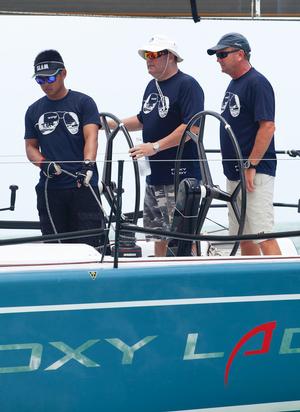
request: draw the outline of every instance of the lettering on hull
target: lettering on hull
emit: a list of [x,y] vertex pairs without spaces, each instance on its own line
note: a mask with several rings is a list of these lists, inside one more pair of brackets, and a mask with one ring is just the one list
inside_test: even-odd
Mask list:
[[[131,346],[119,338],[90,339],[86,341],[78,347],[74,348],[68,344],[62,341],[48,342],[49,345],[55,348],[64,354],[45,368],[44,371],[55,371],[63,367],[71,361],[76,362],[87,368],[96,368],[101,367],[101,359],[92,359],[83,353],[88,349],[96,345],[101,349],[99,345],[108,344],[113,346],[116,350],[116,354],[120,360],[120,365],[124,366],[133,365],[136,356],[142,356],[144,347],[159,339],[159,335],[150,335],[139,340]],[[277,326],[276,320],[260,325],[252,329],[241,337],[241,339],[234,345],[232,351],[227,355],[224,351],[197,352],[197,348],[201,347],[201,339],[199,339],[199,333],[188,333],[183,353],[180,357],[183,361],[204,361],[208,359],[227,358],[224,373],[224,380],[225,386],[228,382],[231,369],[235,359],[239,354],[243,346],[258,334],[262,334],[262,343],[260,348],[256,348],[242,353],[243,356],[253,356],[267,354],[270,350],[272,343],[273,333]],[[33,343],[28,343],[8,344],[0,345],[0,351],[28,351],[27,363],[26,364],[5,366],[0,364],[0,374],[11,373],[32,372],[40,369],[43,354],[47,351],[47,346],[37,342]],[[278,352],[279,355],[285,355],[300,354],[300,347],[293,347],[293,339],[295,335],[300,334],[300,328],[286,328],[283,332],[280,346]]]

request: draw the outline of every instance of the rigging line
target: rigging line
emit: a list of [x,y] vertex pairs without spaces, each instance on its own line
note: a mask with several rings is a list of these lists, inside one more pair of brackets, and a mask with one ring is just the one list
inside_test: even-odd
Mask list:
[[[237,159],[207,158],[209,159],[182,159],[181,162],[189,163],[198,162],[209,163],[209,162],[213,163],[230,162],[237,162]],[[262,159],[265,161],[277,161],[277,163],[281,163],[284,161],[295,162],[300,161],[300,158],[294,157],[288,157],[290,158],[272,159]],[[11,161],[4,161],[0,160],[0,165],[25,165],[30,164],[29,162]],[[164,163],[168,162],[173,164],[179,162],[174,159],[151,159],[150,157],[150,162],[157,163]],[[98,160],[94,162],[100,165],[106,162]],[[115,164],[120,160],[124,159],[117,159],[109,162]],[[124,163],[131,164],[133,160],[124,160]],[[246,162],[249,160],[247,159],[240,159],[241,161]],[[61,164],[67,162],[62,161],[56,162]],[[260,159],[251,159],[254,160],[262,160]],[[35,162],[30,162],[33,164]]]
[[[215,224],[221,228],[221,230],[228,230],[228,228],[221,224],[222,223],[217,222],[214,220],[210,218],[206,217],[206,219]],[[213,233],[217,231],[215,230],[211,232],[209,233]]]
[[[49,176],[47,176],[45,183],[44,192],[46,208],[49,220],[51,224],[54,234],[58,234],[56,227],[54,223],[50,209],[48,194],[48,188]],[[61,243],[61,241],[59,238],[58,243]]]
[[[275,150],[275,153],[278,154],[282,155],[287,154],[290,156],[294,157],[296,154],[296,156],[300,156],[300,149],[285,149],[281,150]],[[0,158],[7,158],[11,157],[16,158],[24,158],[28,162],[27,156],[24,154],[0,154]],[[205,152],[208,153],[221,153],[221,149],[206,149]],[[114,155],[128,155],[128,151],[114,151]],[[79,161],[75,160],[62,160],[62,161],[70,163],[75,163]],[[97,156],[103,156],[106,154],[103,152],[99,151]],[[161,95],[163,95],[163,94],[160,88],[159,87]],[[112,160],[106,160],[109,161],[114,161]]]
[[222,232],[225,230],[229,230],[225,228],[226,229],[220,228],[222,229],[212,230],[207,232],[208,234],[212,234]]
[[[104,208],[103,207],[94,190],[90,183],[89,182],[88,186],[95,200],[103,214],[105,218],[108,222],[108,217],[106,213]],[[76,179],[77,177],[76,175],[66,170],[61,168],[61,171],[66,174]],[[114,226],[112,225],[113,230],[114,230]]]
[[[212,162],[210,163],[233,162],[237,162],[236,158],[229,159],[213,158],[206,159],[183,159],[179,162],[192,163],[196,161],[206,163]],[[262,160],[266,161],[277,161],[277,163],[281,163],[284,161],[295,162],[300,161],[300,157],[287,157],[289,158],[265,159]],[[26,165],[31,164],[27,161],[4,161],[0,160],[0,165]],[[150,162],[157,163],[164,163],[168,162],[173,164],[179,161],[174,159],[151,159],[150,157]],[[115,164],[120,160],[124,159],[116,159],[108,162]],[[104,161],[98,160],[94,163],[101,164],[107,163]],[[124,163],[131,164],[133,160],[129,159],[130,160],[124,160]],[[248,162],[248,159],[239,159],[243,162]],[[62,164],[68,162],[62,161],[56,162]],[[262,159],[252,159],[253,161]],[[35,164],[35,161],[30,163]]]
[[[108,220],[109,222],[109,218],[105,210],[97,196],[93,188],[89,182],[88,186],[95,200],[103,214],[107,222]],[[63,173],[64,173],[72,177],[76,178],[76,175],[64,169],[61,169]],[[112,222],[110,226],[115,233],[116,230],[115,225]],[[125,239],[131,239],[126,236],[127,235],[122,235],[122,238]],[[99,186],[100,193],[100,195],[101,195],[103,188],[101,188],[101,190]],[[124,215],[122,213],[122,219],[124,219]]]
[[153,229],[148,227],[141,227],[136,225],[123,223],[122,226],[122,230],[129,231],[133,231],[137,233],[144,233],[172,238],[172,239],[176,239],[196,241],[225,241],[229,242],[233,241],[250,240],[263,240],[268,239],[288,237],[300,237],[300,230],[289,231],[275,232],[262,233],[256,234],[232,235],[222,235],[224,236],[217,235],[191,234],[180,232],[175,232],[164,230],[157,229]]

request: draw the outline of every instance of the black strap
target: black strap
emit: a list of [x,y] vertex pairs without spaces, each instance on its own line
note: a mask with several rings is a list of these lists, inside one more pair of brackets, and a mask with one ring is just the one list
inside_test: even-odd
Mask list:
[[198,14],[196,0],[190,0],[191,6],[192,16],[195,23],[199,22],[200,20],[200,18]]

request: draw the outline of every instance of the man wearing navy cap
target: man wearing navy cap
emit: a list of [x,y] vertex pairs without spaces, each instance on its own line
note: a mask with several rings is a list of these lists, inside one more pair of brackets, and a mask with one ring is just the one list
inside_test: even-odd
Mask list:
[[[249,62],[251,49],[248,40],[240,33],[228,33],[223,36],[215,46],[206,51],[210,56],[215,54],[223,72],[229,75],[232,79],[225,93],[221,109],[221,114],[230,125],[239,143],[245,164],[244,170],[247,190],[247,207],[244,234],[252,234],[272,232],[274,223],[273,199],[274,189],[274,180],[276,169],[276,158],[274,142],[275,120],[275,102],[274,93],[271,85],[267,79],[253,68]],[[234,150],[225,128],[220,127],[220,138],[224,173],[227,178],[227,189],[231,194],[239,183],[239,176],[237,162],[228,160],[235,158]],[[276,239],[255,241],[241,241],[241,255],[277,255],[281,253]],[[231,206],[229,206],[229,230],[232,235],[237,233],[237,222]]]
[[[98,144],[99,114],[96,104],[92,98],[82,93],[67,89],[64,82],[67,74],[62,56],[55,50],[46,50],[38,54],[34,62],[34,78],[41,88],[45,95],[30,106],[26,112],[25,121],[25,141],[26,153],[29,160],[41,169],[39,182],[36,187],[37,197],[37,206],[43,235],[89,229],[104,228],[103,214],[99,203],[95,199],[96,195],[99,200],[98,179],[98,171],[95,163]],[[67,242],[82,242],[97,247],[101,246],[100,235],[78,239],[71,239]]]

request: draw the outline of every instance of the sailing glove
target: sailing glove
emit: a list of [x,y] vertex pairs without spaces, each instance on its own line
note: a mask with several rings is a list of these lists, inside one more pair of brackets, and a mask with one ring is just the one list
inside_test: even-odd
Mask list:
[[59,175],[62,173],[61,166],[57,163],[49,161],[48,162],[45,158],[40,164],[40,167],[42,171],[46,177],[51,178],[55,176]]
[[89,160],[85,160],[83,163],[82,168],[77,172],[76,173],[76,178],[78,187],[82,186],[80,185],[88,186],[93,175],[94,168],[95,166],[95,162]]

